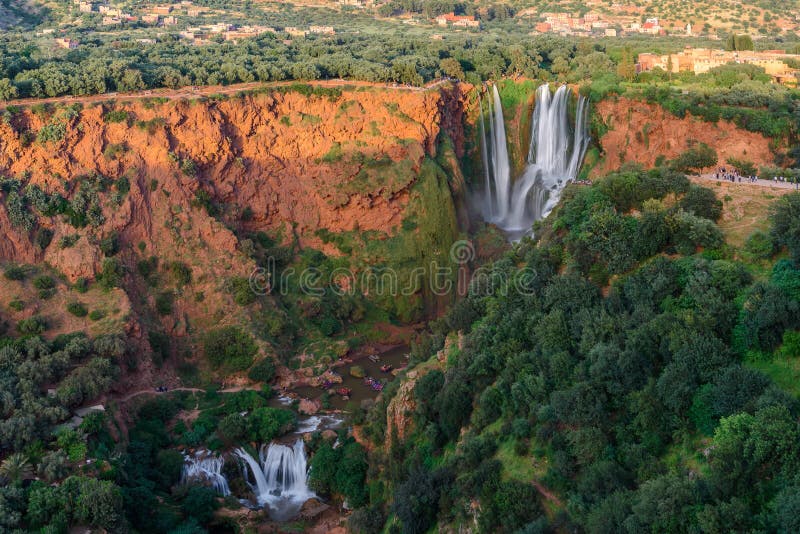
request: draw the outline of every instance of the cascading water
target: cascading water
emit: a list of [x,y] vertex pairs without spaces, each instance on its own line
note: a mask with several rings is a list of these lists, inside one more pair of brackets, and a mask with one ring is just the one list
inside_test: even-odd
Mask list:
[[499,93],[496,86],[493,86],[493,105],[490,109],[491,118],[492,148],[491,153],[493,176],[495,186],[494,195],[494,217],[500,221],[505,220],[508,214],[509,206],[509,197],[511,181],[510,176],[510,169],[502,105]]
[[496,224],[508,233],[519,235],[529,231],[533,222],[546,217],[555,206],[565,185],[576,178],[590,141],[587,125],[588,99],[582,96],[578,98],[574,127],[570,129],[568,107],[571,91],[563,84],[553,95],[548,84],[543,84],[536,90],[536,100],[532,118],[531,137],[526,166],[521,176],[511,184],[510,169],[501,101],[496,86],[492,87],[492,103],[489,107],[491,142],[487,142],[482,105],[481,114],[482,153],[485,162],[484,169],[487,179],[483,205],[485,219]]
[[296,515],[305,501],[316,496],[307,486],[308,471],[304,443],[302,439],[298,439],[292,447],[275,443],[264,445],[259,450],[259,462],[243,449],[239,448],[234,451],[249,467],[256,482],[251,486],[260,505],[269,507],[270,516],[276,521],[285,521]]
[[222,473],[222,468],[224,464],[224,458],[220,456],[215,456],[204,450],[196,452],[194,456],[184,455],[184,465],[182,471],[181,482],[184,484],[191,482],[208,482],[219,493],[224,496],[230,495],[230,491],[227,480]]

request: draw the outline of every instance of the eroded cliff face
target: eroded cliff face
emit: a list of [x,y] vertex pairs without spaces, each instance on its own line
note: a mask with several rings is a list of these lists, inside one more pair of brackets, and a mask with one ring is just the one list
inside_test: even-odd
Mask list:
[[[247,277],[256,266],[240,236],[264,230],[284,241],[317,248],[332,256],[342,253],[319,238],[319,230],[331,232],[376,230],[391,235],[399,230],[424,160],[435,158],[440,131],[445,130],[459,156],[463,154],[462,114],[465,87],[454,86],[424,91],[381,90],[365,87],[346,88],[339,93],[277,90],[217,100],[160,102],[145,99],[129,102],[95,104],[73,112],[63,108],[14,111],[0,126],[0,176],[19,179],[22,192],[35,185],[49,195],[59,194],[71,205],[82,191],[95,195],[99,209],[89,201],[83,207],[95,224],[77,225],[65,214],[44,214],[28,201],[25,209],[38,219],[32,231],[11,223],[8,202],[9,190],[0,193],[0,262],[48,263],[70,281],[97,276],[102,266],[101,240],[117,233],[121,259],[127,268],[126,287],[142,289],[143,284],[134,275],[139,261],[155,255],[162,266],[181,261],[192,269],[192,288],[178,291],[174,312],[163,320],[169,334],[186,334],[192,321],[200,328],[242,315],[220,285],[231,276]],[[35,245],[37,228],[52,231],[52,241],[45,248]],[[68,246],[59,245],[66,240],[76,240]]]
[[613,98],[593,104],[593,112],[602,122],[607,130],[598,141],[605,154],[605,159],[591,171],[593,176],[601,176],[628,162],[636,162],[648,168],[654,166],[658,157],[665,157],[667,162],[686,150],[691,142],[705,143],[717,151],[720,164],[724,164],[729,157],[750,161],[758,165],[773,164],[775,157],[771,147],[771,140],[760,134],[746,131],[727,121],[721,120],[716,123],[710,123],[689,115],[681,120],[658,105],[625,98]]

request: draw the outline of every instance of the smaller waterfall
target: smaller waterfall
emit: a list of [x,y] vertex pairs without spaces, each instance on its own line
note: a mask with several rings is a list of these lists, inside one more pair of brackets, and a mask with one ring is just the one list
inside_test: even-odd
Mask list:
[[305,501],[316,496],[307,486],[308,470],[303,439],[298,439],[292,447],[275,443],[264,445],[260,448],[258,461],[240,447],[233,452],[247,464],[256,482],[251,486],[260,505],[269,507],[270,516],[275,520],[284,521],[296,515]]
[[199,482],[208,483],[219,493],[224,496],[230,495],[230,491],[227,480],[222,473],[222,469],[224,464],[224,458],[220,456],[216,456],[205,450],[199,450],[192,456],[185,455],[181,479],[181,483]]

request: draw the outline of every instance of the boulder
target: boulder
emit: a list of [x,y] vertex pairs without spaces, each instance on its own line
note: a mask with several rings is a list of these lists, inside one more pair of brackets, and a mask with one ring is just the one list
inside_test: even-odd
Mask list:
[[318,516],[330,508],[331,507],[321,502],[315,498],[310,498],[302,506],[297,516],[303,519],[312,519]]
[[312,415],[316,414],[319,410],[320,406],[318,402],[304,398],[299,401],[298,410],[301,414]]
[[361,366],[355,365],[351,367],[350,368],[349,373],[352,377],[359,378],[363,378],[367,375],[366,374],[364,370]]

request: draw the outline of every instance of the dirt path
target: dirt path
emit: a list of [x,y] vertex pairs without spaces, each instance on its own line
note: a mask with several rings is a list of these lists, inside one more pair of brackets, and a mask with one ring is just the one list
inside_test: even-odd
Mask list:
[[532,483],[538,492],[548,501],[560,508],[562,508],[563,504],[561,500],[554,494],[539,482],[535,480]]
[[738,185],[757,186],[784,189],[796,189],[800,188],[800,183],[794,185],[793,183],[759,179],[754,182],[746,181],[744,179],[740,182],[732,182],[728,180],[720,179],[716,178],[713,174],[705,174],[701,175],[697,175],[692,177],[715,182],[729,183],[733,186]]
[[373,87],[388,90],[408,91],[417,92],[429,90],[450,82],[450,80],[440,80],[430,83],[423,87],[409,86],[401,84],[385,84],[337,79],[330,80],[271,82],[253,82],[221,86],[189,86],[176,89],[157,89],[126,93],[113,92],[94,95],[80,96],[66,96],[43,98],[30,98],[7,101],[0,101],[0,110],[10,106],[24,106],[48,103],[75,103],[88,104],[113,100],[118,101],[135,100],[147,98],[164,98],[170,100],[194,98],[215,95],[225,95],[262,88],[289,86],[295,84],[305,84],[322,87],[342,87],[346,86],[365,87]]
[[[177,387],[176,388],[172,388],[167,391],[157,391],[153,389],[145,389],[132,392],[125,396],[113,400],[123,403],[142,395],[161,395],[178,391],[184,391],[201,393],[205,393],[206,390],[199,388]],[[237,386],[230,388],[223,389],[216,391],[219,393],[233,393],[246,390],[257,391],[261,389],[256,386]]]

